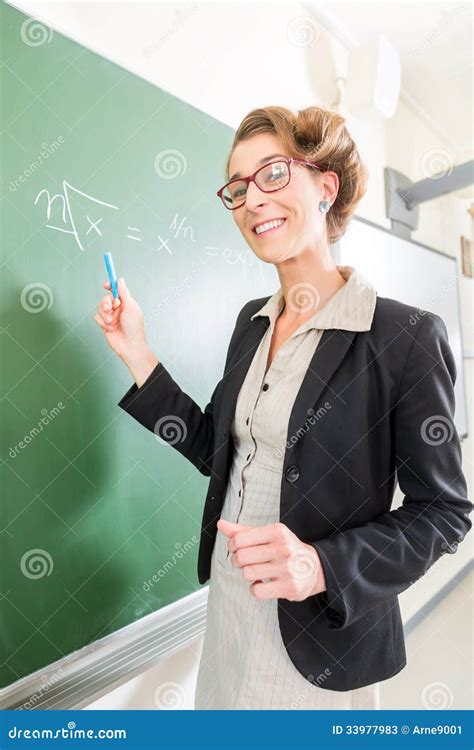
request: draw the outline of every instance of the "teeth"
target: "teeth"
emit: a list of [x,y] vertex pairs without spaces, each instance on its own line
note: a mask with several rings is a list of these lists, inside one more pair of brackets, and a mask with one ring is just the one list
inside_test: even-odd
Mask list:
[[272,228],[279,226],[283,224],[285,220],[279,219],[281,220],[276,220],[268,222],[259,226],[255,230],[257,234],[259,234]]

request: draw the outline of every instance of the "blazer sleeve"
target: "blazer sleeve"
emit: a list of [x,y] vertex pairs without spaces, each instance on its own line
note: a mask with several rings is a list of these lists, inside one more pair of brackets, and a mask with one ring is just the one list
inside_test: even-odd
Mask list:
[[462,457],[459,437],[454,424],[456,367],[444,320],[434,313],[426,313],[412,342],[402,376],[399,391],[392,410],[392,430],[398,482],[404,496],[402,506],[392,511],[385,512],[364,525],[336,533],[313,544],[320,557],[326,580],[327,590],[318,595],[325,606],[330,628],[342,629],[351,625],[373,607],[405,590],[428,570],[444,552],[454,553],[473,523],[468,516],[474,507],[467,497],[467,485],[462,469]]
[[171,445],[186,458],[205,476],[210,476],[215,442],[214,406],[217,393],[228,370],[230,361],[237,344],[238,337],[242,332],[242,325],[247,304],[239,313],[228,348],[223,377],[215,387],[210,400],[203,412],[197,403],[187,394],[180,387],[163,364],[159,362],[144,383],[139,388],[135,382],[117,404],[147,429]]

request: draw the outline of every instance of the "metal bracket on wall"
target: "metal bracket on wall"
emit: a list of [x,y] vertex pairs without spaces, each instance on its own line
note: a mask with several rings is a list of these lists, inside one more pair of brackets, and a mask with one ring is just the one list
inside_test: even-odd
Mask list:
[[411,234],[418,226],[419,211],[418,206],[422,203],[461,189],[474,183],[474,161],[469,161],[414,183],[407,176],[396,170],[388,167],[384,168],[386,216],[392,221],[392,232],[403,239],[411,239]]

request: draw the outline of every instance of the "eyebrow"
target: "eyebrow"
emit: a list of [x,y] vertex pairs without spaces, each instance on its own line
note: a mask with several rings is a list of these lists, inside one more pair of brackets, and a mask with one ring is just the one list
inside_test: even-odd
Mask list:
[[[288,158],[286,154],[275,153],[262,158],[257,162],[257,166],[258,166],[276,157],[281,157]],[[229,182],[230,181],[241,176],[240,172],[236,172],[229,178]]]

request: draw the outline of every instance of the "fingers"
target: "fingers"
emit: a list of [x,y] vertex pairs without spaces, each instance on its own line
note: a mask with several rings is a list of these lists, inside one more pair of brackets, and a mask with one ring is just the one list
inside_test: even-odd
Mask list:
[[98,304],[98,311],[99,313],[106,323],[116,323],[120,315],[121,301],[117,298],[113,298],[112,295],[106,295]]
[[281,580],[283,571],[281,570],[281,566],[270,562],[268,563],[245,566],[242,571],[242,575],[246,580],[251,582],[256,581],[260,581],[274,579]]
[[94,319],[103,330],[107,332],[113,332],[118,330],[118,323],[113,323],[111,324],[105,321],[103,317],[100,314],[96,313]]
[[263,544],[239,549],[232,554],[231,562],[236,567],[243,567],[249,565],[253,566],[257,564],[273,562],[275,555],[273,546],[270,544]]
[[250,585],[249,590],[252,595],[258,600],[263,600],[279,598],[281,597],[281,585],[279,581],[269,581],[265,579],[264,581],[256,581]]
[[[104,299],[112,299],[112,302],[114,306],[116,306],[120,305],[120,299],[112,296],[113,295],[108,295],[108,297]],[[104,288],[105,288],[110,291],[111,291],[111,287],[110,282],[107,281],[103,283]]]
[[120,299],[112,296],[110,281],[105,281],[102,286],[111,292],[100,300],[97,306],[98,311],[94,317],[94,319],[103,330],[107,332],[112,332],[117,330],[122,307]]
[[274,533],[273,524],[260,527],[255,527],[238,531],[234,534],[228,543],[228,548],[231,552],[235,552],[238,549],[251,546],[270,543],[274,541]]

